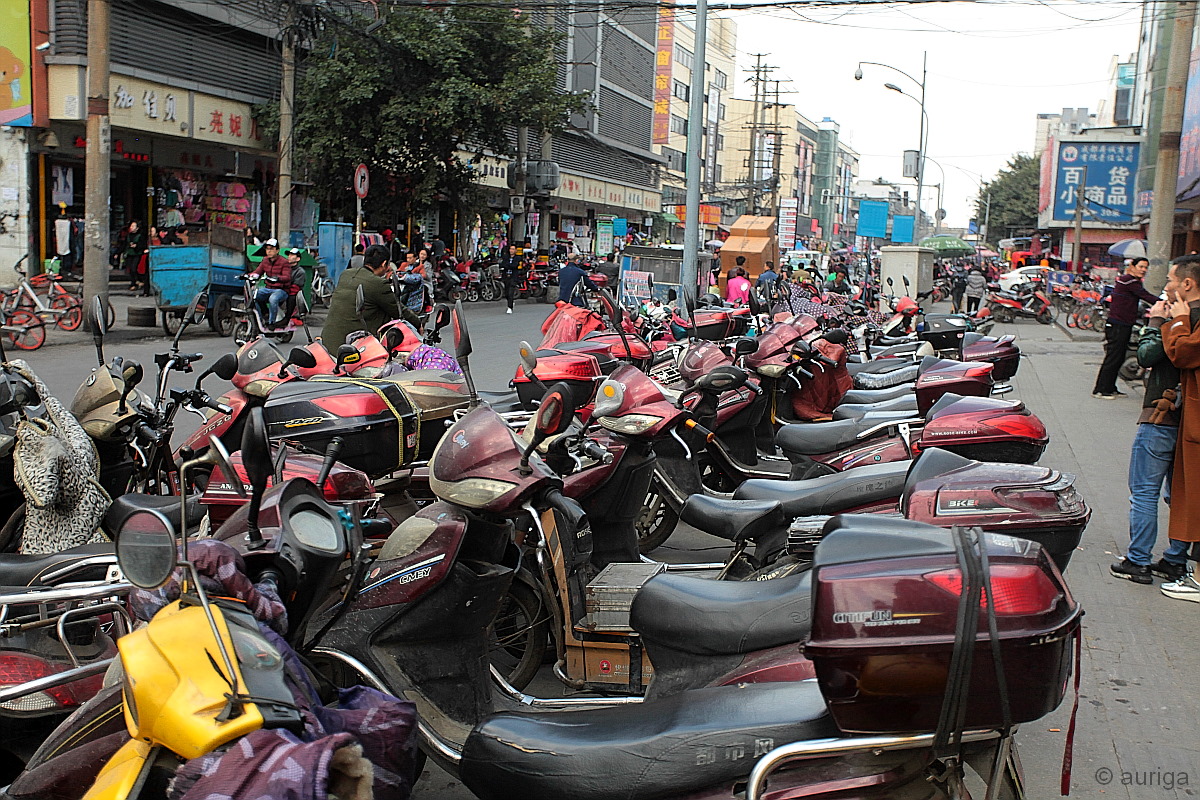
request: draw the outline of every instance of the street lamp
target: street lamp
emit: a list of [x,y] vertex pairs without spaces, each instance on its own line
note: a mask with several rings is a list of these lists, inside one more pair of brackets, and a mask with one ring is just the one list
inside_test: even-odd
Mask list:
[[904,94],[919,103],[921,110],[919,138],[917,179],[916,218],[916,238],[919,243],[921,230],[921,196],[923,189],[924,165],[926,146],[926,137],[928,129],[928,116],[925,109],[926,81],[927,76],[927,51],[923,53],[922,68],[922,77],[919,81],[910,74],[893,66],[879,62],[859,61],[854,76],[855,80],[863,80],[863,74],[862,65],[880,66],[892,70],[907,78],[920,88],[921,92],[919,99],[907,94],[894,84],[885,84],[885,88]]

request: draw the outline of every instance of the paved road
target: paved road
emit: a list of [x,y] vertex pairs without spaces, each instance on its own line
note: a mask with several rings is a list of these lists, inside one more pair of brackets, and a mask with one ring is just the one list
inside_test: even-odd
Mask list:
[[[1108,402],[1089,397],[1101,353],[1093,335],[1073,340],[1060,328],[1023,323],[1002,327],[1019,337],[1023,351],[1029,355],[1015,380],[1015,394],[1046,422],[1053,440],[1041,463],[1078,474],[1081,491],[1094,509],[1092,521],[1066,576],[1086,611],[1082,693],[1075,750],[1073,796],[1140,800],[1194,797],[1200,782],[1200,727],[1195,724],[1200,708],[1200,695],[1193,688],[1196,664],[1200,662],[1200,643],[1191,631],[1200,607],[1163,598],[1156,589],[1110,578],[1107,568],[1127,543],[1126,473],[1129,449],[1139,408],[1140,389],[1125,387],[1131,397]],[[536,342],[548,307],[519,303],[513,316],[504,315],[502,304],[466,306],[476,353],[471,364],[483,388],[498,389],[507,384],[516,362],[515,343],[524,337]],[[1057,797],[1060,766],[1070,707],[1069,698],[1055,713],[1022,729],[1019,738],[1032,798]],[[86,337],[51,332],[51,340],[61,343],[27,355],[30,362],[59,396],[69,400],[94,358]],[[166,348],[161,334],[138,335],[121,328],[112,335],[108,350],[152,364],[152,354]],[[423,800],[457,800],[471,796],[446,773],[430,768],[414,796]],[[688,549],[714,546],[719,542],[696,532],[675,536],[658,554],[667,561],[694,560]],[[207,335],[187,335],[188,345],[212,358],[232,349],[232,342]],[[540,693],[555,691],[553,680],[539,684]]]

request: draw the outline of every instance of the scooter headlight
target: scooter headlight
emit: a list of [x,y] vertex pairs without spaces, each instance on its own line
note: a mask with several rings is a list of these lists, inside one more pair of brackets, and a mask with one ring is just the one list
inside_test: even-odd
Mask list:
[[645,414],[630,414],[618,417],[600,417],[599,424],[603,427],[618,433],[629,435],[635,435],[643,433],[662,421],[662,417]]
[[437,479],[431,471],[429,478],[430,487],[437,496],[470,508],[482,508],[513,489],[517,484],[499,480],[479,478],[468,478],[457,481],[446,481]]

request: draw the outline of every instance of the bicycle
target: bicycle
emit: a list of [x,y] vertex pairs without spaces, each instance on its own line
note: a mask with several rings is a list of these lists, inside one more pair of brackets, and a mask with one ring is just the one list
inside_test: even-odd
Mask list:
[[324,262],[318,262],[314,271],[312,287],[312,296],[314,305],[328,306],[332,296],[335,287],[333,282],[329,277],[327,268]]
[[16,306],[18,295],[14,293],[3,293],[3,299],[0,303],[0,332],[4,333],[15,347],[22,350],[38,350],[44,343],[46,338],[44,321],[31,311]]
[[[34,289],[21,265],[29,257],[26,253],[16,263],[13,268],[22,278],[11,292],[17,307],[30,311],[43,320],[52,319],[61,330],[74,331],[80,327],[83,321],[82,300],[59,286],[60,292],[51,297],[48,296],[49,304],[45,303]],[[44,281],[51,287],[56,283],[47,277]]]

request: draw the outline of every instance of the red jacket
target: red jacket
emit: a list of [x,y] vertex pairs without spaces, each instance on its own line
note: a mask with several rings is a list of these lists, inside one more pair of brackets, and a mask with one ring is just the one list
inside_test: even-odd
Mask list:
[[290,295],[294,295],[299,291],[299,287],[292,282],[292,268],[288,260],[281,256],[277,255],[272,257],[264,257],[254,275],[263,275],[266,279],[267,288],[274,289],[284,289]]

